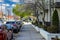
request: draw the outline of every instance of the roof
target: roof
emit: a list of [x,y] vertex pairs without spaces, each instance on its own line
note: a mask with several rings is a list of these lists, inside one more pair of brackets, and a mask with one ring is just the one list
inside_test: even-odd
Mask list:
[[8,15],[10,16],[6,16],[6,18],[10,19],[14,19],[14,16]]

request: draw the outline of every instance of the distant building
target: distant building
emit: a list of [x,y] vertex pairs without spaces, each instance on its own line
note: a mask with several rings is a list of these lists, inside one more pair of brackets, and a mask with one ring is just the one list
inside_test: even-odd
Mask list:
[[[50,4],[50,0],[44,0],[43,2],[45,3],[42,3],[42,0],[39,0],[39,2],[36,10],[37,10],[38,18],[39,18],[40,23],[43,23],[43,17],[44,17],[44,20],[46,25],[50,25],[52,19],[51,20],[54,10],[57,9],[59,15],[59,20],[60,20],[60,0],[51,0],[51,8],[49,4]],[[42,7],[42,6],[44,6]],[[44,7],[44,9],[43,8]],[[46,11],[44,12],[44,11]],[[44,14],[44,13],[46,13]],[[51,11],[50,11],[51,10]],[[45,16],[45,17],[44,16]]]
[[0,18],[3,18],[3,12],[0,12]]
[[13,20],[14,18],[14,16],[9,15],[5,17],[9,20]]

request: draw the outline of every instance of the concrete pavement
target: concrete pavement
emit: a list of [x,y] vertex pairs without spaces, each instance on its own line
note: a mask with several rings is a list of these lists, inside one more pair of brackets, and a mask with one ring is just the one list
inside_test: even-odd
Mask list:
[[27,23],[25,24],[24,24],[21,30],[16,37],[15,40],[44,40],[42,36],[37,32],[36,31],[32,26],[32,25]]

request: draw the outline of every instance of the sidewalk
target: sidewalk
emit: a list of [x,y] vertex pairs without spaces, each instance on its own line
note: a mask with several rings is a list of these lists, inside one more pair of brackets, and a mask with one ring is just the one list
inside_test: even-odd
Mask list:
[[36,31],[32,26],[31,24],[26,24],[24,25],[23,26],[21,32],[18,34],[21,35],[14,40],[44,40],[42,36],[37,32]]

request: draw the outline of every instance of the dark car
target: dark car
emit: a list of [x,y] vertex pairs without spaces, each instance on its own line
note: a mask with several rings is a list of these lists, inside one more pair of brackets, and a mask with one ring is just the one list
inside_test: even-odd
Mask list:
[[19,27],[18,30],[18,32],[21,28],[23,24],[23,22],[22,21],[18,21],[16,22],[18,27]]
[[18,27],[16,23],[16,21],[7,21],[6,24],[8,27],[8,29],[12,29],[14,33],[17,33],[18,31]]

